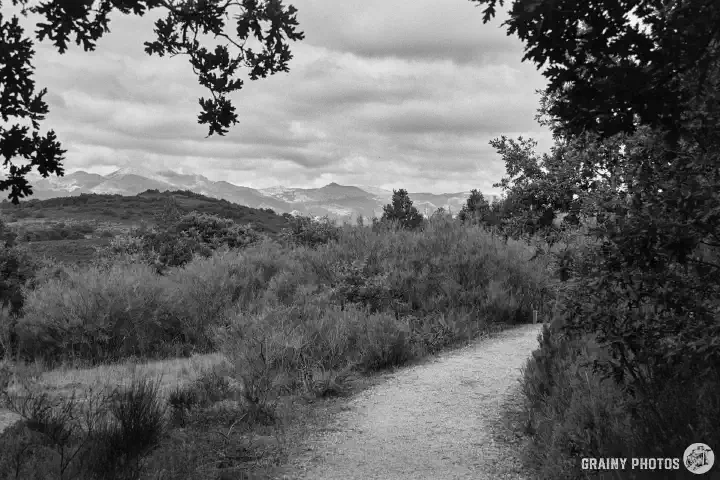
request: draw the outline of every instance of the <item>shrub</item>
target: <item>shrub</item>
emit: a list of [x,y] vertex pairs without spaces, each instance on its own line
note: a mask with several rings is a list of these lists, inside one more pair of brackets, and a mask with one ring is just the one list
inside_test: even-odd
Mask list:
[[93,445],[84,461],[85,467],[92,478],[105,479],[136,479],[140,477],[142,462],[158,446],[166,428],[165,419],[165,405],[159,395],[159,379],[154,382],[146,378],[135,378],[127,389],[114,393],[109,409],[110,417],[93,435]]
[[1,392],[7,405],[23,419],[0,434],[0,447],[4,454],[0,458],[0,474],[3,478],[107,480],[112,479],[137,480],[140,476],[140,462],[156,448],[165,430],[165,408],[159,396],[159,383],[145,378],[135,378],[127,389],[110,392],[88,391],[84,402],[76,397],[53,399],[46,393],[42,394],[26,389],[14,393]]
[[203,214],[192,212],[181,217],[177,222],[172,225],[172,229],[181,236],[191,238],[200,243],[206,244],[216,249],[222,245],[232,248],[243,248],[260,242],[264,236],[253,228],[253,224],[242,225],[236,224],[233,220],[218,217],[214,215]]
[[96,247],[96,256],[94,260],[94,264],[108,266],[114,262],[122,260],[144,263],[148,263],[154,259],[154,255],[147,250],[144,238],[131,234],[127,235],[117,235],[111,241],[109,247]]
[[23,305],[23,294],[22,289],[26,284],[32,280],[42,263],[42,261],[32,256],[26,248],[21,247],[0,248],[0,301],[2,305],[11,307],[11,312],[17,314],[21,312]]
[[193,212],[184,216],[176,215],[164,216],[161,231],[144,226],[133,231],[128,235],[117,236],[111,243],[110,247],[98,249],[96,264],[107,265],[116,260],[120,260],[145,263],[154,267],[156,272],[163,274],[170,268],[184,266],[198,256],[209,258],[217,248],[243,248],[260,243],[266,237],[253,229],[252,225],[238,225],[231,220]]
[[184,342],[197,346],[200,351],[211,350],[214,345],[210,334],[212,326],[223,324],[234,305],[239,303],[245,305],[253,301],[264,289],[266,282],[259,279],[252,263],[236,252],[228,251],[221,251],[208,258],[196,258],[182,269],[170,273],[167,278],[173,286],[167,293],[167,300],[176,313],[176,317],[182,326]]
[[5,342],[0,347],[0,356],[10,355],[14,350],[16,334],[15,329],[17,317],[21,315],[24,309],[26,294],[26,287],[31,286],[36,272],[42,267],[42,262],[32,257],[25,249],[17,247],[0,247],[0,310],[5,309],[5,313],[0,318],[0,328]]
[[[718,378],[698,380],[689,374],[682,378],[662,378],[662,384],[654,384],[650,392],[632,394],[628,383],[619,383],[611,378],[606,378],[592,367],[596,364],[609,361],[612,357],[610,351],[597,342],[597,335],[568,336],[562,333],[562,329],[545,326],[540,339],[540,345],[524,368],[522,386],[526,402],[527,430],[533,439],[527,458],[542,479],[578,478],[581,457],[677,457],[693,439],[702,438],[704,443],[717,444],[720,438],[713,427],[720,419],[716,394],[720,382]],[[642,472],[626,472],[628,478],[642,478]]]
[[386,275],[373,274],[369,271],[368,256],[363,260],[358,260],[349,265],[340,264],[335,266],[335,277],[334,292],[342,307],[346,303],[357,303],[369,307],[371,314],[386,309],[391,305],[394,294],[386,284]]
[[314,219],[308,216],[291,216],[287,218],[291,226],[283,229],[280,234],[280,240],[290,245],[298,246],[301,245],[313,248],[333,241],[337,241],[339,237],[341,229],[332,222],[326,216],[319,220]]
[[45,356],[49,360],[71,357],[77,357],[92,360],[113,359],[133,354],[144,356],[151,353],[160,354],[167,351],[173,338],[182,334],[174,315],[163,298],[166,287],[148,266],[128,264],[124,265],[115,265],[105,270],[98,267],[90,267],[68,271],[66,279],[52,279],[28,293],[25,315],[19,322],[17,328],[20,345],[23,353],[33,359],[35,355]]

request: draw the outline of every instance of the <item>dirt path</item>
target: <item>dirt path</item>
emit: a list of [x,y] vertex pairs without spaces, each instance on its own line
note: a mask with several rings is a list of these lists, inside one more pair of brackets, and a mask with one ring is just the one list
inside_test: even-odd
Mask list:
[[355,479],[411,480],[432,479],[529,479],[523,472],[517,458],[519,442],[505,426],[502,417],[503,406],[510,404],[516,408],[520,405],[519,370],[536,346],[540,325],[526,325],[477,342],[467,347],[443,355],[431,363],[411,367],[390,375],[388,381],[363,392],[349,402],[349,408],[334,419],[331,431],[310,438],[306,454],[291,461],[292,478],[320,480]]

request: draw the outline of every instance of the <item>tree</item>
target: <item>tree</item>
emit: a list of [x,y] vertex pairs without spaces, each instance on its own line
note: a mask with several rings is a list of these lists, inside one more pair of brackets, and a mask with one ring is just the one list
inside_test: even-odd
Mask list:
[[430,218],[432,219],[447,218],[451,218],[450,212],[446,211],[444,207],[438,207],[435,212],[432,213]]
[[172,225],[177,223],[183,215],[182,211],[179,208],[177,200],[174,195],[168,195],[163,202],[163,211],[154,215],[158,228],[166,230]]
[[413,205],[412,199],[411,201],[406,190],[402,189],[398,190],[393,190],[392,204],[388,204],[383,207],[383,214],[381,218],[381,222],[398,221],[402,228],[409,229],[417,228],[423,224],[423,217]]
[[[584,2],[515,0],[508,25],[526,44],[526,59],[551,64],[544,74],[551,82],[546,90],[551,124],[561,145],[576,150],[559,158],[554,167],[559,172],[582,172],[585,164],[594,174],[605,169],[608,175],[600,181],[589,178],[587,198],[599,212],[621,211],[625,222],[601,225],[596,231],[598,243],[588,245],[578,267],[584,273],[571,281],[563,293],[558,324],[568,333],[595,333],[598,342],[608,348],[611,356],[594,364],[632,395],[628,400],[644,442],[659,435],[670,440],[652,454],[667,456],[694,435],[718,440],[713,421],[698,420],[699,412],[715,412],[718,399],[720,352],[717,348],[720,337],[720,124],[720,3],[715,1],[667,2],[644,0],[589,0]],[[493,17],[496,0],[470,0],[487,5],[484,22]],[[561,177],[544,177],[545,184],[560,186],[567,182]],[[551,197],[544,186],[536,188],[539,197]],[[692,404],[695,410],[680,411],[676,406]],[[642,21],[638,26],[630,19],[631,12]],[[591,147],[589,153],[578,148],[583,145]],[[678,414],[672,423],[665,419]],[[666,394],[672,390],[680,399]]]
[[[43,16],[45,21],[37,24],[37,39],[42,42],[47,36],[62,55],[66,51],[70,35],[74,34],[76,45],[82,45],[85,51],[93,51],[97,40],[109,31],[108,16],[115,9],[125,14],[143,15],[150,10],[161,7],[167,10],[167,16],[155,22],[156,41],[144,43],[147,55],[187,55],[200,83],[209,90],[212,98],[199,98],[201,110],[198,122],[209,126],[208,136],[226,134],[230,125],[238,123],[236,110],[228,98],[229,93],[242,89],[243,81],[235,77],[238,67],[248,68],[251,81],[277,73],[289,71],[288,63],[292,56],[287,42],[302,40],[305,34],[297,31],[296,9],[291,5],[284,7],[282,0],[98,0],[51,0],[29,7],[30,0],[12,0],[12,5],[21,5],[21,14],[35,13]],[[32,195],[32,188],[25,178],[35,167],[44,178],[51,174],[64,175],[62,164],[65,152],[52,129],[43,136],[39,134],[40,123],[48,112],[48,107],[43,98],[48,89],[35,93],[32,40],[26,37],[16,14],[7,22],[0,13],[0,116],[5,123],[12,118],[30,121],[33,129],[15,122],[10,128],[0,127],[0,153],[4,158],[3,165],[10,168],[7,179],[0,181],[0,191],[10,190],[9,198],[17,205],[20,198]],[[234,38],[224,32],[230,6],[239,7]],[[212,35],[228,43],[216,45],[211,52],[198,39],[199,33]],[[261,42],[262,51],[256,51],[244,45],[252,37]],[[26,165],[18,166],[13,161],[17,157],[27,160]],[[229,45],[236,47],[240,52],[231,55]]]
[[483,222],[486,218],[490,211],[490,206],[487,201],[479,190],[473,189],[458,215],[459,219],[464,222],[468,221],[472,221],[476,223]]
[[[560,127],[562,122],[550,114],[557,97],[539,90],[541,96],[540,107],[535,118],[540,124],[551,128],[555,141],[550,153],[539,156],[535,153],[536,141],[519,137],[517,141],[503,137],[489,141],[502,157],[506,165],[507,176],[493,186],[500,187],[508,193],[502,209],[511,218],[509,222],[513,236],[535,230],[537,226],[551,226],[555,216],[553,212],[567,213],[563,221],[564,225],[578,225],[592,218],[602,223],[609,219],[622,220],[627,213],[628,189],[637,183],[634,167],[625,152],[625,145],[634,135],[618,134],[609,138],[604,138],[596,132],[587,132],[574,136],[566,136]],[[645,135],[639,131],[636,135]]]
[[[558,126],[568,133],[577,135],[587,131],[599,132],[605,139],[619,133],[633,133],[639,124],[662,129],[672,144],[686,128],[681,119],[685,106],[697,93],[707,87],[714,63],[715,47],[720,40],[720,4],[714,0],[697,0],[689,2],[665,2],[646,0],[591,0],[579,2],[571,0],[544,1],[528,0],[513,0],[509,19],[502,25],[508,25],[508,35],[516,33],[525,44],[524,60],[530,59],[540,67],[549,64],[543,75],[549,79],[548,92],[558,97],[550,113],[563,121]],[[469,0],[485,6],[483,22],[487,23],[495,16],[498,0]],[[633,22],[630,13],[641,21]]]

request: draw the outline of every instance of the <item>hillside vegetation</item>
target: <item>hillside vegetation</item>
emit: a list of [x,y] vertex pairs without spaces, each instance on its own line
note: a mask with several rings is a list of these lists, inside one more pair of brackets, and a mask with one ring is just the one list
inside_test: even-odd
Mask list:
[[45,200],[30,199],[21,201],[17,206],[5,200],[0,205],[0,211],[10,222],[27,218],[68,219],[80,221],[107,221],[127,223],[139,223],[143,221],[150,221],[163,212],[168,199],[172,199],[173,203],[180,212],[187,213],[194,211],[231,219],[238,223],[253,223],[258,231],[276,234],[287,225],[286,220],[270,210],[256,209],[232,203],[225,200],[212,198],[189,191],[171,191],[159,192],[155,190],[149,190],[134,196],[127,196],[103,194],[84,194],[79,196],[54,198]]
[[[212,471],[259,468],[257,463],[245,457],[227,459],[232,443],[221,443],[199,432],[220,430],[233,417],[236,444],[252,433],[282,426],[279,399],[289,395],[332,396],[346,391],[348,377],[404,364],[447,347],[463,343],[500,325],[531,322],[533,309],[542,311],[553,296],[552,267],[546,258],[531,259],[536,252],[523,241],[504,240],[479,226],[467,226],[440,213],[422,222],[404,191],[397,192],[382,219],[374,219],[371,229],[300,217],[288,217],[289,227],[273,238],[227,219],[195,212],[183,214],[167,202],[156,226],[115,236],[87,265],[69,266],[35,258],[20,244],[6,250],[5,265],[16,266],[4,276],[15,293],[2,317],[2,353],[9,359],[12,375],[6,378],[5,404],[26,419],[0,436],[13,461],[0,466],[18,472],[44,471],[48,478],[100,478],[101,469],[114,473],[135,464],[136,478],[156,478],[162,468],[173,478],[214,478],[205,467],[213,464]],[[57,394],[43,395],[42,371],[53,366],[67,370],[69,366],[103,368],[109,364],[219,354],[221,358],[199,374],[199,380],[160,386],[159,379],[139,378],[126,389],[98,391],[93,379],[74,383],[79,399]],[[100,431],[86,423],[86,398],[110,419]],[[47,434],[33,426],[59,422],[68,433],[46,447]],[[237,407],[218,416],[212,409],[218,399],[237,398]],[[143,433],[136,452],[123,450],[123,441]],[[98,459],[112,452],[118,460],[103,467]],[[22,374],[21,365],[35,365],[35,375]],[[195,443],[186,440],[186,430],[197,432]],[[62,457],[66,451],[79,452],[75,460]],[[59,400],[63,411],[49,405]],[[277,451],[269,456],[281,461]]]
[[134,227],[155,225],[169,203],[182,214],[196,212],[230,219],[239,224],[252,224],[254,229],[273,237],[289,225],[287,219],[269,210],[251,208],[187,191],[159,192],[150,190],[134,196],[86,194],[74,197],[65,197],[43,200],[31,199],[15,205],[7,201],[0,202],[0,212],[11,227],[17,231],[18,242],[25,243],[40,257],[46,257],[68,264],[89,264],[97,247],[107,247],[115,234],[127,233]]

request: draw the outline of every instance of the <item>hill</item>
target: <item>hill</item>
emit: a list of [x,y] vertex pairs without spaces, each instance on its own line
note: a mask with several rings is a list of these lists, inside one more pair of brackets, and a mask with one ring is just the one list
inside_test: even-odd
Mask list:
[[8,216],[11,222],[26,219],[38,218],[43,219],[108,222],[126,225],[139,224],[143,221],[154,225],[156,215],[162,213],[167,198],[174,197],[178,208],[183,213],[195,211],[231,219],[240,224],[252,223],[256,225],[256,229],[271,235],[279,233],[281,229],[287,226],[287,219],[270,211],[235,204],[222,199],[211,198],[189,191],[164,191],[148,190],[133,196],[126,196],[114,194],[82,194],[78,196],[52,198],[44,200],[33,199],[21,202],[17,207],[6,200],[0,203],[0,212]]
[[41,200],[35,199],[22,202],[16,206],[6,200],[0,203],[0,212],[9,226],[19,234],[19,241],[28,245],[34,253],[53,258],[64,263],[86,263],[93,257],[94,247],[107,245],[114,234],[125,232],[144,223],[148,225],[156,225],[156,215],[163,213],[167,198],[174,197],[178,210],[183,214],[195,211],[230,219],[240,224],[252,223],[256,230],[273,237],[289,224],[284,217],[268,211],[235,204],[221,199],[210,198],[190,191],[164,191],[149,190],[133,196],[102,194],[85,194]]
[[[50,177],[28,176],[34,191],[32,199],[42,200],[60,197],[75,197],[84,194],[113,194],[133,196],[151,189],[161,191],[190,191],[210,198],[219,199],[257,209],[271,209],[279,214],[295,212],[311,216],[326,216],[335,220],[347,220],[354,223],[359,215],[369,218],[382,215],[383,206],[391,202],[393,191],[371,186],[359,186],[341,185],[334,182],[320,188],[301,188],[278,186],[262,189],[236,185],[226,181],[213,181],[199,174],[180,173],[168,170],[155,171],[142,167],[133,166],[120,169],[105,176],[79,171],[60,177]],[[420,212],[430,214],[440,207],[458,212],[471,192],[438,194],[409,192],[409,195]],[[484,196],[490,202],[499,195],[488,194]]]

